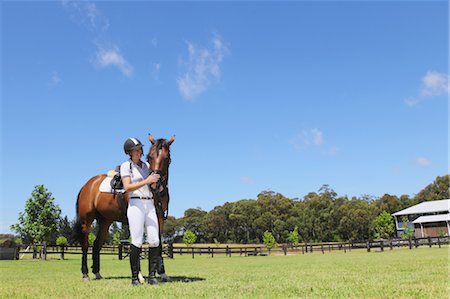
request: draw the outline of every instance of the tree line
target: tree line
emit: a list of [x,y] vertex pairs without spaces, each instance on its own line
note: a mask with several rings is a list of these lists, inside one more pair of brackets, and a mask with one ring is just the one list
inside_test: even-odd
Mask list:
[[[414,196],[404,195],[398,196],[386,194],[378,198],[371,196],[352,197],[340,196],[328,185],[324,185],[316,192],[310,192],[302,198],[288,198],[277,192],[271,191],[263,191],[257,195],[257,199],[244,199],[233,202],[227,202],[209,211],[205,211],[200,208],[191,208],[186,210],[183,217],[177,218],[169,216],[165,224],[163,238],[168,241],[180,242],[185,231],[195,233],[197,241],[208,243],[261,243],[265,232],[270,232],[278,243],[290,242],[294,231],[300,242],[320,242],[364,240],[379,237],[379,230],[377,226],[384,223],[394,222],[390,214],[424,201],[450,199],[449,190],[450,175],[440,176]],[[64,237],[69,244],[76,244],[73,234],[73,226],[76,220],[69,220],[67,216],[61,218],[61,211],[51,194],[42,184],[35,187],[30,198],[26,202],[25,211],[19,214],[19,223],[10,227],[24,244],[35,242],[54,244],[58,238]],[[107,243],[116,243],[129,238],[128,226],[112,223]],[[94,234],[97,228],[94,223],[92,230]]]

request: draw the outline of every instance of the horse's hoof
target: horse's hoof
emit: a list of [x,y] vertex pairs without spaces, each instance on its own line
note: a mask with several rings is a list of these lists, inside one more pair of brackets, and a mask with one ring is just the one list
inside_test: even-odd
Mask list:
[[100,280],[104,278],[99,274],[101,273],[93,273],[95,274],[95,278],[96,280]]
[[89,276],[87,275],[83,275],[82,281],[85,282],[89,282],[90,280]]
[[141,273],[140,271],[138,275],[138,279],[140,283],[140,284],[144,284],[145,283],[145,279]]
[[166,274],[164,273],[160,275],[161,281],[164,282],[169,282],[171,280],[169,276]]

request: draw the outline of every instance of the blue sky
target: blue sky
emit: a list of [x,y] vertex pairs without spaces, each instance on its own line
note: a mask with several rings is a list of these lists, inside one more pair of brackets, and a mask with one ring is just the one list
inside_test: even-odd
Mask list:
[[447,1],[356,2],[326,1],[253,2],[162,2],[154,1],[114,2],[22,2],[2,1],[1,6],[1,208],[0,232],[8,232],[11,224],[15,223],[35,185],[43,184],[52,192],[64,215],[75,217],[75,201],[79,190],[90,177],[107,171],[126,160],[121,147],[127,137],[134,136],[144,141],[146,153],[149,148],[147,132],[157,138],[177,135],[172,149],[170,214],[180,218],[189,207],[199,207],[207,211],[228,201],[253,198],[262,190],[273,190],[291,198],[303,196],[327,184],[342,196],[414,195],[438,176],[448,174],[448,84],[449,10]]

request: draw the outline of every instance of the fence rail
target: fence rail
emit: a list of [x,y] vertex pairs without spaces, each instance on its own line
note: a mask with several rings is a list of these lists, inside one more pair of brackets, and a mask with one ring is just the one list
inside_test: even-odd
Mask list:
[[[384,251],[386,248],[391,250],[397,247],[408,247],[411,249],[421,246],[438,246],[450,244],[449,237],[428,237],[424,238],[414,238],[405,240],[400,239],[373,240],[333,243],[304,243],[296,245],[286,244],[282,244],[269,250],[264,246],[221,246],[196,247],[176,246],[172,244],[167,244],[163,246],[163,254],[171,258],[177,255],[191,255],[193,259],[197,255],[208,255],[212,257],[216,255],[221,255],[230,256],[234,255],[255,256],[263,256],[271,253],[294,254],[301,254],[317,252],[326,253],[324,252],[341,251],[346,252],[355,249],[366,249],[369,253],[371,250]],[[34,258],[41,258],[46,259],[48,254],[59,254],[62,260],[66,254],[82,254],[81,246],[74,246],[40,245],[34,244],[17,246],[15,250],[15,259],[20,259],[27,254],[32,254]],[[101,255],[117,255],[119,260],[126,258],[129,251],[129,245],[124,244],[118,245],[106,245],[102,247]],[[148,254],[148,247],[143,247],[143,255],[144,259]],[[88,253],[92,253],[93,246],[88,248]]]

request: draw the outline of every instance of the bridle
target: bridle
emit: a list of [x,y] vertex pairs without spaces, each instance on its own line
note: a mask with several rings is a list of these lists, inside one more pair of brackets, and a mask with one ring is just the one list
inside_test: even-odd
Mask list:
[[[150,190],[154,196],[155,204],[158,214],[163,214],[163,219],[163,220],[167,220],[168,216],[168,204],[167,206],[167,210],[163,213],[162,200],[162,196],[169,191],[167,191],[168,176],[168,172],[158,169],[151,169],[150,175],[154,173],[160,175],[160,179],[156,183],[149,186]],[[168,157],[166,158],[167,164],[167,171],[171,162],[169,150],[167,146],[168,153]],[[163,144],[159,144],[157,150],[158,153],[157,157],[159,157]],[[149,164],[153,158],[150,154],[147,159]],[[162,191],[160,191],[160,186],[164,187]],[[155,184],[155,188],[151,187]]]

